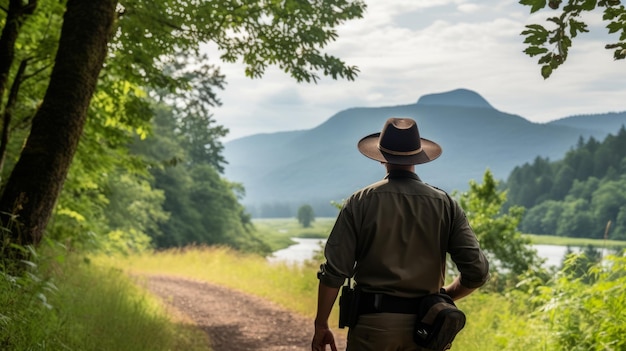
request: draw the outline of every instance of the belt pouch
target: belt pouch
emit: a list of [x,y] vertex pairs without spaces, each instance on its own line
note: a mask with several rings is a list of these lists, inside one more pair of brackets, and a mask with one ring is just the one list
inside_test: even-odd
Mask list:
[[358,309],[359,303],[360,291],[357,287],[356,289],[351,286],[351,279],[349,279],[348,284],[343,286],[342,285],[341,294],[339,300],[339,328],[345,328],[346,326],[350,328],[355,326],[357,322],[358,316]]
[[466,318],[465,314],[457,308],[452,299],[447,295],[442,292],[437,294],[431,294],[423,297],[418,311],[414,332],[414,341],[420,346],[431,350],[442,351],[450,349],[452,342],[460,330],[465,326]]

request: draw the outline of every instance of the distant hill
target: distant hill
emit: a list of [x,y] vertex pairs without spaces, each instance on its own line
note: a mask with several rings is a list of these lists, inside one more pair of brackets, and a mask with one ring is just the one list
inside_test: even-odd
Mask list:
[[292,216],[301,204],[311,204],[318,216],[335,215],[337,210],[330,206],[330,201],[340,201],[356,190],[383,177],[384,169],[381,165],[361,155],[356,148],[358,140],[369,133],[379,132],[388,117],[413,117],[418,123],[422,137],[438,142],[443,148],[443,155],[433,162],[417,166],[416,171],[424,181],[448,191],[467,189],[470,179],[480,181],[486,169],[490,169],[497,179],[505,179],[514,167],[532,161],[538,156],[559,159],[583,137],[604,138],[607,134],[616,132],[622,124],[626,124],[626,112],[569,117],[543,124],[530,122],[522,117],[496,110],[478,93],[463,88],[448,92],[423,96],[414,104],[372,108],[352,108],[339,112],[317,127],[308,130],[252,135],[225,143],[224,156],[229,163],[225,169],[225,175],[229,180],[242,183],[247,190],[243,202],[254,217],[270,216],[277,211],[290,211],[286,215]]
[[548,123],[552,125],[573,127],[576,128],[600,132],[609,132],[614,135],[619,130],[621,126],[626,124],[625,112],[612,112],[610,113],[588,115],[580,115],[568,117],[556,120]]

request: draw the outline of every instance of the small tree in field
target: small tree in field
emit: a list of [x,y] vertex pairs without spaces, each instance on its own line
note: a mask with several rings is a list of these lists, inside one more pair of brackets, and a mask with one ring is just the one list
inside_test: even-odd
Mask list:
[[305,228],[306,228],[310,227],[312,222],[315,220],[315,216],[313,208],[310,205],[306,204],[308,205],[303,205],[298,209],[297,218],[299,223]]

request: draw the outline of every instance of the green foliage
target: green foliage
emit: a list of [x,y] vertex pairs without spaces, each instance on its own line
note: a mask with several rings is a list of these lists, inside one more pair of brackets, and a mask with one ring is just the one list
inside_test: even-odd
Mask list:
[[297,213],[297,217],[298,221],[304,228],[308,228],[310,227],[312,222],[315,221],[315,216],[314,211],[311,205],[306,204],[299,207]]
[[[533,318],[547,327],[551,337],[547,349],[552,350],[623,350],[626,346],[626,341],[623,337],[626,333],[626,324],[623,323],[626,312],[626,290],[622,289],[626,281],[626,257],[617,257],[613,256],[605,257],[606,261],[592,265],[581,277],[581,267],[589,266],[588,261],[584,254],[569,256],[565,263],[565,267],[557,276],[553,284],[539,289],[540,293],[536,298],[542,306],[533,312]],[[586,262],[581,266],[581,259]]]
[[[303,265],[290,265],[282,263],[272,263],[264,257],[253,253],[246,253],[221,246],[196,246],[183,249],[172,249],[132,256],[118,257],[98,255],[93,257],[95,263],[106,265],[112,265],[131,274],[169,274],[213,283],[243,291],[264,298],[301,314],[309,315],[315,312],[317,280],[315,272],[319,266]],[[296,221],[292,219],[293,223],[297,225]]]
[[581,279],[584,283],[589,283],[593,282],[594,276],[588,274],[589,270],[595,265],[601,262],[602,258],[602,252],[591,245],[588,245],[583,252],[577,254],[571,251],[569,247],[565,255],[562,266],[561,273],[572,279]]
[[[507,181],[510,205],[520,205],[529,208],[520,225],[520,229],[525,232],[577,237],[601,238],[607,233],[611,239],[626,239],[626,189],[626,179],[623,175],[626,170],[626,130],[623,126],[616,135],[609,135],[601,143],[592,138],[586,142],[581,138],[576,149],[570,150],[562,160],[553,162],[538,157],[532,164],[526,164],[513,170]],[[604,231],[608,221],[614,223],[609,234]]]
[[524,52],[531,57],[539,56],[538,63],[541,67],[541,73],[544,78],[550,77],[554,70],[566,61],[572,44],[572,40],[582,33],[589,32],[588,25],[580,19],[585,12],[602,11],[604,21],[609,34],[614,33],[619,33],[619,40],[614,43],[606,44],[605,49],[614,49],[614,59],[617,60],[626,58],[626,10],[619,0],[570,0],[560,9],[562,0],[519,0],[520,4],[530,7],[530,12],[535,13],[549,6],[551,10],[560,11],[557,15],[548,17],[546,21],[551,25],[547,28],[539,24],[529,24],[521,34],[525,36],[524,43],[528,45]]
[[144,158],[148,164],[152,165],[150,172],[153,177],[152,186],[163,193],[162,207],[170,217],[145,230],[158,248],[163,248],[196,244],[223,244],[239,249],[267,254],[270,248],[251,231],[250,219],[239,200],[243,193],[241,185],[224,180],[218,172],[223,161],[219,152],[215,152],[210,145],[223,135],[224,129],[220,127],[212,127],[213,120],[208,116],[198,116],[191,113],[180,115],[180,111],[162,105],[154,108],[156,112],[152,134],[143,140],[137,140],[133,145],[133,153]]
[[[595,278],[586,283],[575,277],[560,271],[553,280],[527,271],[517,286],[507,289],[502,293],[486,292],[484,288],[456,303],[468,316],[468,323],[455,340],[452,350],[517,351],[624,350],[624,327],[623,318],[626,308],[626,290],[622,289],[626,281],[626,257],[610,257],[603,264],[595,265],[586,273]],[[271,263],[256,256],[232,251],[224,248],[206,248],[186,250],[168,250],[149,255],[136,255],[114,260],[117,266],[133,273],[168,273],[223,285],[269,299],[282,306],[313,319],[317,294],[315,273],[318,269],[318,265],[300,266],[289,266]],[[287,225],[286,220],[260,220],[257,225]],[[337,324],[337,306],[334,307],[330,323],[331,327]],[[332,327],[337,334],[343,331]]]
[[51,261],[48,257],[40,257],[35,254],[26,271],[20,275],[11,275],[0,267],[0,322],[0,347],[4,350],[131,350],[135,351],[182,350],[206,350],[206,341],[203,332],[171,322],[164,312],[140,290],[119,270],[94,266],[73,256],[67,258],[64,254],[46,249],[46,255],[53,254],[68,259]]
[[43,277],[38,264],[38,257],[32,247],[27,247],[31,253],[31,260],[25,262],[25,269],[16,270],[12,267],[7,266],[8,262],[4,261],[0,268],[0,305],[4,307],[0,313],[0,345],[4,349],[45,349],[45,341],[54,337],[54,330],[47,329],[46,326],[58,323],[57,316],[52,312],[53,306],[49,302],[51,295],[58,291],[57,287],[50,279]]
[[[221,105],[215,90],[224,88],[224,77],[203,52],[203,45],[213,43],[221,50],[223,61],[242,59],[247,65],[246,72],[251,77],[261,77],[268,65],[277,65],[298,81],[317,81],[321,75],[354,80],[359,69],[321,51],[337,38],[336,27],[352,19],[361,17],[366,6],[360,1],[277,2],[272,0],[200,4],[196,2],[128,0],[118,4],[117,27],[109,45],[109,54],[100,75],[97,89],[91,101],[87,125],[48,229],[48,235],[75,248],[98,248],[137,251],[149,247],[149,238],[161,238],[164,223],[179,224],[190,235],[184,240],[173,240],[167,243],[218,242],[252,250],[264,251],[268,248],[258,239],[248,234],[249,217],[238,204],[243,188],[219,178],[224,162],[220,139],[229,131],[215,124],[209,109]],[[0,155],[0,174],[7,175],[18,159],[22,144],[29,131],[32,118],[43,98],[49,81],[61,32],[65,2],[41,0],[32,3],[34,12],[20,19],[22,30],[10,52],[15,54],[15,64],[7,62],[17,98],[14,105],[3,106],[4,119],[9,122],[7,152]],[[178,121],[172,124],[178,134],[174,143],[177,150],[167,159],[153,158],[149,164],[127,151],[134,138],[145,139],[152,131],[154,100],[168,107]],[[184,161],[186,167],[197,167],[181,176],[174,175],[178,185],[161,184],[164,189],[156,189],[154,175],[164,164],[171,165]],[[176,192],[182,189],[179,201],[186,202],[189,213],[175,218]],[[6,26],[6,10],[0,24]],[[20,64],[24,74],[17,74]],[[224,200],[224,209],[218,205]]]
[[467,216],[469,221],[479,240],[482,248],[490,259],[492,271],[505,275],[509,275],[514,279],[519,275],[529,270],[540,271],[541,261],[538,257],[536,251],[530,247],[530,240],[522,236],[517,228],[524,211],[519,207],[511,207],[506,214],[502,210],[503,205],[506,201],[506,193],[498,191],[498,184],[494,179],[491,172],[487,170],[484,175],[482,185],[472,180],[468,192],[461,194],[459,201]]
[[[338,58],[324,53],[320,50],[337,38],[336,27],[352,19],[361,17],[365,8],[361,1],[332,1],[320,0],[304,2],[298,1],[248,0],[233,2],[229,1],[213,2],[199,6],[197,2],[128,0],[121,3],[122,11],[119,18],[120,29],[114,41],[115,48],[125,56],[117,70],[126,70],[130,65],[138,67],[136,78],[145,80],[152,76],[160,76],[161,63],[176,54],[183,52],[190,56],[199,53],[199,43],[215,43],[221,52],[221,59],[228,62],[244,61],[246,75],[255,78],[261,77],[268,65],[276,65],[298,81],[318,81],[320,72],[335,79],[341,77],[353,80],[359,70],[355,67],[348,66]],[[164,77],[160,82],[168,82],[172,78]]]

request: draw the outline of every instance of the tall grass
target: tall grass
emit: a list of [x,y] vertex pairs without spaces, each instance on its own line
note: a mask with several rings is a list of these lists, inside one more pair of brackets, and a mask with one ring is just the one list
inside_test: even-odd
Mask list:
[[[128,276],[139,274],[168,274],[215,283],[262,297],[313,320],[317,297],[317,272],[321,259],[299,265],[269,262],[266,258],[252,254],[244,254],[225,247],[191,247],[184,249],[170,250],[130,256],[92,256],[89,260],[73,255],[63,262],[43,260],[47,264],[33,263],[24,276],[11,276],[0,268],[0,350],[139,350],[207,350],[206,336],[185,320],[173,319],[162,306]],[[468,315],[468,323],[454,342],[453,350],[509,351],[566,350],[557,345],[584,340],[596,350],[609,350],[593,340],[604,340],[616,350],[624,345],[614,337],[624,333],[623,312],[626,293],[622,290],[626,262],[617,261],[613,275],[605,277],[599,274],[594,285],[583,285],[576,279],[562,279],[547,285],[538,282],[532,289],[508,291],[504,294],[488,292],[484,289],[458,302],[459,307]],[[255,226],[278,243],[285,238],[306,236],[325,237],[332,226],[332,219],[316,222],[313,228],[300,228],[295,218],[283,221],[255,222]],[[575,328],[592,313],[605,322],[600,330]],[[338,317],[336,307],[330,319],[331,326],[336,326]],[[551,306],[559,306],[559,310],[543,313]],[[335,332],[342,333],[347,331],[334,328]]]
[[63,262],[38,266],[33,263],[25,275],[19,277],[10,275],[3,270],[0,275],[0,350],[82,350],[115,351],[208,350],[205,335],[191,325],[173,322],[159,303],[140,289],[118,269],[100,267],[74,257]]
[[93,259],[100,264],[120,267],[130,274],[169,274],[214,283],[256,295],[267,299],[303,315],[312,316],[317,302],[316,294],[318,281],[316,277],[317,264],[312,262],[299,265],[295,265],[283,263],[271,263],[264,257],[252,254],[245,254],[226,247],[212,247],[200,246],[181,249],[176,249],[127,257],[98,256]]
[[[99,257],[100,264],[123,266],[127,272],[135,274],[169,274],[212,282],[263,297],[313,320],[316,306],[317,286],[316,272],[318,268],[316,263],[297,265],[274,264],[259,256],[243,254],[221,247],[195,247],[184,250],[172,250],[146,255],[121,258]],[[458,305],[467,315],[469,321],[454,342],[453,350],[480,351],[497,351],[572,350],[558,346],[563,333],[547,316],[543,309],[555,303],[554,299],[559,298],[558,291],[563,291],[564,287],[553,288],[538,283],[534,288],[527,290],[511,290],[503,294],[479,291],[459,301]],[[608,323],[615,329],[623,328],[623,322],[612,317]],[[613,294],[605,297],[607,301],[614,299],[621,301],[626,294]],[[336,304],[330,322],[332,326],[336,326],[338,307]],[[574,329],[566,329],[574,335],[580,335],[588,339],[593,337]],[[574,304],[568,304],[563,307],[578,311],[584,307]],[[576,316],[577,320],[588,319],[583,309]],[[603,285],[597,284],[589,288],[604,290]],[[593,350],[611,350],[598,345]],[[575,302],[578,296],[572,295],[567,299]],[[345,333],[345,330],[334,328],[336,333]],[[612,333],[607,339],[612,340],[618,334]],[[562,315],[574,315],[564,310]],[[616,272],[623,274],[624,270],[620,268]],[[601,313],[610,313],[605,307]],[[572,294],[582,289],[572,289]],[[592,315],[588,322],[593,321]]]
[[[262,257],[246,254],[242,254],[224,247],[196,247],[183,250],[171,250],[150,254],[123,258],[101,257],[96,259],[103,264],[124,267],[129,274],[168,274],[211,282],[263,297],[313,320],[317,302],[317,263],[311,262],[301,265],[272,264]],[[501,295],[478,292],[460,301],[459,305],[468,316],[468,324],[455,341],[453,350],[500,350],[542,350],[536,346],[543,344],[545,335],[528,319],[525,301],[516,301]],[[336,305],[330,320],[330,326],[337,326],[338,310]],[[347,331],[334,328],[336,333],[344,333]]]

